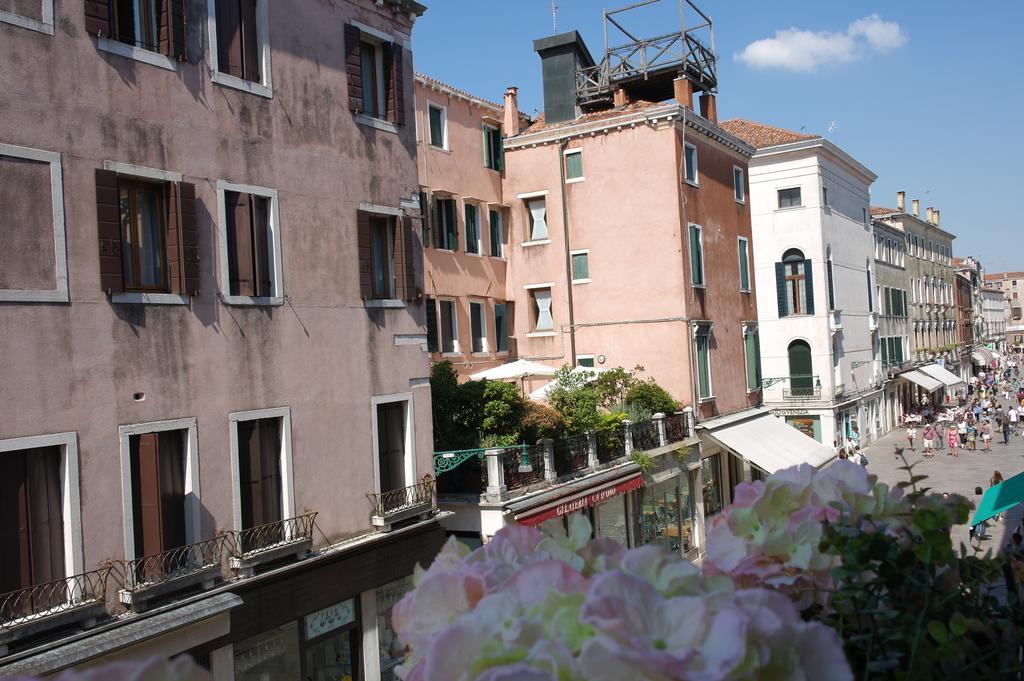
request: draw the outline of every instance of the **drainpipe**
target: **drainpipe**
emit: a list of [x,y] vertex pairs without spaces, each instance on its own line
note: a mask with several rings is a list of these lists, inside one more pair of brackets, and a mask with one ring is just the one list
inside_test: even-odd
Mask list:
[[576,353],[574,311],[569,234],[569,228],[564,153],[567,148],[567,140],[560,142],[558,157],[562,211],[566,281],[567,291],[568,317],[570,332],[570,356],[571,366],[576,366]]

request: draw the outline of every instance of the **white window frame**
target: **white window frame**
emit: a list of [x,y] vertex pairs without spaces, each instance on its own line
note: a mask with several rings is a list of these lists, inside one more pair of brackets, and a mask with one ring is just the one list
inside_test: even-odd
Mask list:
[[[683,178],[686,183],[698,188],[700,184],[699,177],[699,166],[698,151],[696,145],[690,143],[684,142],[684,155],[683,159],[684,173]],[[692,178],[690,178],[690,169],[686,153],[688,149],[693,149],[693,156],[694,162],[692,172]]]
[[[696,373],[695,380],[696,395],[699,403],[711,402],[716,400],[713,379],[713,369],[711,360],[710,345],[710,340],[712,329],[712,324],[698,324],[693,325],[694,369]],[[701,397],[699,392],[700,388],[700,379],[699,350],[697,346],[697,340],[698,336],[704,336],[708,338],[707,345],[708,396]]]
[[822,208],[830,208],[831,206],[829,201],[828,190],[828,186],[823,183],[821,187],[822,191],[821,199],[822,201]]
[[122,495],[122,514],[124,538],[124,551],[125,559],[130,561],[143,556],[136,554],[134,526],[134,510],[132,484],[130,437],[134,435],[180,430],[186,431],[184,485],[185,527],[185,544],[191,544],[202,540],[201,517],[201,501],[198,452],[197,418],[188,418],[132,424],[118,427],[119,439]]
[[[506,222],[504,212],[506,206],[499,204],[487,204],[488,224],[488,244],[489,248],[487,253],[488,257],[503,259],[506,257],[505,247],[506,235]],[[500,239],[498,242],[498,247],[499,255],[493,255],[494,246],[491,215],[495,212],[499,218],[498,226]]]
[[[775,210],[792,210],[799,209],[804,207],[802,193],[802,185],[792,185],[794,186],[776,187],[776,203]],[[795,206],[791,206],[781,207],[781,192],[792,189],[798,189],[800,193],[800,204]]]
[[688,223],[687,230],[687,247],[691,248],[690,232],[693,228],[697,228],[700,247],[700,253],[701,283],[694,283],[694,273],[692,269],[693,260],[691,255],[689,259],[689,268],[691,271],[690,285],[692,288],[705,289],[707,285],[705,261],[705,246],[703,242],[703,229],[702,225],[695,223]]
[[54,35],[54,0],[40,0],[41,11],[40,19],[36,19],[17,14],[9,11],[0,10],[0,22],[6,23],[48,35]]
[[[483,223],[482,216],[484,204],[481,202],[465,198],[462,200],[463,208],[462,214],[464,226],[464,233],[465,253],[470,256],[481,257],[485,255],[483,247]],[[466,209],[469,205],[476,208],[476,252],[471,252],[470,248],[468,224]]]
[[282,446],[280,457],[282,485],[282,519],[295,518],[295,502],[293,472],[292,430],[291,407],[278,407],[229,413],[229,431],[231,459],[233,524],[236,531],[242,530],[242,516],[239,447],[237,425],[240,421],[248,421],[269,418],[282,418],[281,430]]
[[[571,284],[576,285],[588,284],[592,281],[589,270],[589,249],[579,249],[577,250],[571,250],[569,254],[570,256],[570,268]],[[579,279],[574,278],[574,270],[572,266],[572,257],[576,255],[585,255],[587,258],[587,267],[588,277]]]
[[401,402],[406,402],[405,415],[405,478],[408,486],[418,483],[416,456],[415,427],[415,408],[413,392],[404,392],[392,394],[375,396],[370,397],[371,415],[371,429],[374,481],[374,492],[380,495],[379,445],[377,411],[378,406],[382,404]]
[[[216,185],[218,218],[217,231],[219,262],[219,275],[220,297],[226,305],[282,305],[284,301],[281,227],[278,191],[274,189],[252,185],[234,183],[219,179]],[[261,196],[270,200],[270,208],[268,218],[271,235],[272,285],[272,296],[246,296],[230,294],[229,250],[227,230],[226,199],[225,194],[227,191]]]
[[[548,224],[548,210],[546,196],[542,195],[528,198],[524,200],[524,205],[527,213],[528,229],[528,238],[523,242],[522,246],[528,246],[546,244],[550,243],[550,230]],[[535,222],[533,216],[532,203],[543,202],[545,215],[544,214],[545,234],[541,236],[534,235]]]
[[[488,317],[488,309],[487,300],[483,298],[471,297],[468,300],[468,304],[470,335],[470,352],[472,356],[489,356],[490,352],[489,334]],[[482,334],[481,351],[475,353],[472,349],[473,338],[472,323],[472,305],[479,305],[481,309],[481,330]]]
[[[734,164],[733,167],[734,199],[736,203],[742,204],[746,204],[745,179],[745,173],[744,169]],[[737,185],[737,173],[739,173],[739,182]]]
[[9,452],[44,447],[57,446],[61,448],[61,480],[65,574],[65,579],[84,572],[84,564],[80,484],[79,450],[77,433],[73,431],[51,434],[4,439],[0,439],[0,457]]
[[580,362],[581,360],[588,359],[594,361],[595,365],[594,367],[583,367],[588,369],[592,368],[596,368],[596,356],[592,354],[576,354],[576,366],[584,366]]
[[[97,49],[106,52],[151,65],[171,71],[176,71],[177,63],[175,59],[155,51],[109,38],[99,37],[97,41]],[[134,30],[137,37],[141,32],[139,4],[142,0],[133,0]]]
[[497,132],[500,140],[503,140],[502,127],[500,123],[490,124],[486,122],[482,122],[482,128],[485,134],[484,145],[485,145],[484,152],[485,169],[500,173],[504,170],[490,167],[486,165],[487,146],[490,144],[490,133]]
[[491,313],[491,318],[495,320],[494,324],[495,340],[494,348],[496,356],[501,357],[509,356],[510,349],[499,350],[500,345],[500,341],[497,336],[496,309],[498,305],[502,305],[505,309],[504,321],[508,338],[506,342],[506,348],[511,347],[511,342],[507,342],[513,338],[513,330],[509,325],[509,305],[515,302],[506,300],[494,300],[492,304]]
[[583,152],[582,148],[570,148],[563,151],[563,161],[566,177],[565,183],[570,184],[585,181],[585,174],[575,178],[568,178],[568,158],[572,155],[580,155],[581,172],[583,167],[583,160],[582,158]]
[[60,153],[0,143],[0,155],[47,163],[50,171],[50,185],[54,254],[54,289],[0,289],[0,301],[11,302],[69,302],[67,251],[61,156]]
[[219,71],[216,17],[216,0],[207,0],[208,55],[211,80],[215,83],[267,98],[273,99],[273,90],[269,33],[268,0],[257,0],[256,13],[257,37],[260,47],[260,69],[262,80],[259,84]]
[[[742,246],[746,256],[747,289],[743,287],[743,273],[742,268],[739,273],[740,289],[740,293],[752,293],[753,271],[751,266],[752,254],[752,250],[750,247],[750,241],[747,237],[737,236],[738,249]],[[702,245],[702,256],[703,254],[703,243]]]
[[[437,312],[438,332],[439,330],[438,341],[439,354],[443,357],[454,357],[462,355],[459,339],[458,302],[457,298],[449,296],[439,296],[436,298],[438,305]],[[452,326],[453,350],[450,352],[444,352],[443,345],[443,336],[442,332],[443,318],[441,314],[441,302],[450,302],[452,305]]]
[[[546,283],[530,284],[524,285],[524,289],[528,291],[529,298],[531,305],[531,322],[530,326],[534,328],[535,324],[533,317],[536,311],[536,300],[533,291],[547,289],[549,293],[550,298],[553,304],[553,297],[554,285],[552,281]],[[552,328],[539,330],[535,328],[525,335],[528,337],[547,337],[557,335],[552,314]]]
[[[447,107],[429,100],[427,101],[427,109],[426,142],[429,147],[436,150],[446,151],[450,151],[448,126]],[[430,116],[430,109],[441,111],[442,131],[441,129],[443,146],[438,146],[433,143]]]

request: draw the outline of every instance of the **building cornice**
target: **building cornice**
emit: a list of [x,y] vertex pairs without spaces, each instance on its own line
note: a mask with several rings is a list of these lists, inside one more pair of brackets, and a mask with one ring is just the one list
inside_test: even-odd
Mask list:
[[[874,219],[885,222],[892,225],[890,221],[908,219],[919,226],[927,230],[933,230],[943,236],[947,237],[951,240],[955,240],[957,236],[919,217],[909,213],[897,212],[875,215]],[[892,226],[904,232],[902,224]]]
[[504,110],[502,106],[496,103],[473,95],[469,93],[444,83],[421,73],[414,73],[414,82],[424,87],[487,110],[499,115],[503,114]]
[[861,175],[869,185],[877,179],[876,174],[838,146],[823,137],[815,137],[815,138],[759,148],[754,155],[755,159],[768,158],[779,155],[791,154],[803,151],[811,151],[820,150],[847,166],[855,173]]

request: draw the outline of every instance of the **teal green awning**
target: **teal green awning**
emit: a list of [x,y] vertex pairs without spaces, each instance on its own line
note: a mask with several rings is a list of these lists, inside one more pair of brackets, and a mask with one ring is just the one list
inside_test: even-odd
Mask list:
[[1016,506],[1024,500],[1024,471],[986,490],[971,522],[972,527]]

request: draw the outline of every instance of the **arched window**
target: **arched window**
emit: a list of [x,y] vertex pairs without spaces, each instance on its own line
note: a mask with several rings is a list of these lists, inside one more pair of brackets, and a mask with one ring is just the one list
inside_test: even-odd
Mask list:
[[776,263],[776,273],[779,317],[784,317],[794,315],[814,315],[813,288],[811,261],[805,258],[802,252],[797,249],[789,249],[783,255],[782,261]]
[[795,340],[788,345],[788,352],[790,385],[792,396],[813,396],[814,381],[810,345],[804,340]]

